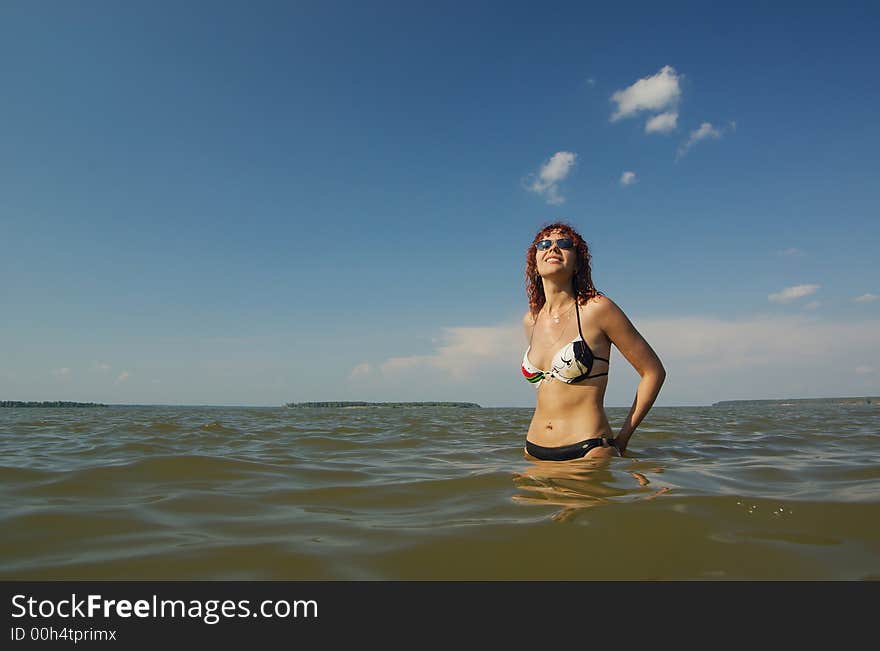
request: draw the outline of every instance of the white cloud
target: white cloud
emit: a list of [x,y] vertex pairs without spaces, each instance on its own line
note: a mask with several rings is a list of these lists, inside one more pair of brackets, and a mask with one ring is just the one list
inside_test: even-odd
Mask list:
[[681,92],[679,82],[681,78],[672,67],[667,65],[662,68],[657,74],[640,79],[626,89],[616,91],[611,97],[611,101],[617,103],[617,108],[610,118],[612,122],[635,115],[641,111],[662,111],[669,107],[675,106],[680,98]]
[[124,382],[128,380],[131,374],[127,371],[123,371],[118,375],[117,380],[117,382],[120,383]]
[[591,77],[592,78],[587,78],[586,82],[590,87],[595,86],[595,79]]
[[790,257],[799,257],[804,255],[803,251],[799,249],[794,247],[789,248],[781,251],[779,251],[779,255]]
[[[706,404],[722,400],[849,395],[860,395],[877,389],[864,386],[864,376],[854,375],[852,369],[867,362],[875,367],[880,358],[875,352],[865,361],[866,351],[880,351],[880,321],[854,322],[850,320],[822,321],[811,315],[786,316],[760,316],[731,320],[697,317],[634,319],[634,323],[663,361],[668,376],[660,396],[680,404]],[[613,348],[612,361],[612,376],[629,375],[636,384],[639,377],[626,366],[626,361]],[[626,392],[621,392],[620,403],[625,404]]]
[[61,367],[63,368],[53,369],[51,372],[54,376],[61,379],[70,377],[71,369],[67,367]]
[[[869,369],[880,368],[880,321],[824,320],[803,313],[796,315],[763,315],[731,320],[694,316],[652,318],[629,314],[634,324],[663,361],[668,373],[658,404],[707,404],[721,400],[744,398],[809,397],[844,395],[865,395],[880,388],[871,384],[879,375],[873,371],[853,372],[859,366]],[[414,400],[431,399],[439,395],[486,404],[533,406],[535,387],[523,382],[518,370],[527,342],[520,322],[487,327],[457,327],[445,329],[440,343],[426,354],[389,358],[378,369],[385,375],[382,385],[392,396],[405,395]],[[606,404],[610,406],[630,406],[639,378],[617,348],[612,347],[611,367]]]
[[869,366],[861,365],[855,368],[855,372],[858,374],[869,374],[874,372],[874,368]]
[[432,354],[396,357],[386,360],[380,367],[383,374],[394,375],[409,371],[418,370],[425,372],[441,372],[455,380],[467,378],[488,361],[502,363],[509,360],[511,354],[515,357],[523,342],[522,325],[518,324],[480,327],[454,327],[446,328],[440,344]]
[[[839,358],[857,360],[864,357],[866,350],[880,351],[880,322],[820,321],[814,317],[800,316],[756,316],[743,319],[726,321],[700,317],[663,318],[638,320],[633,322],[665,362],[669,360],[690,373],[724,371],[773,367],[790,368],[805,366],[814,367],[818,375]],[[815,342],[824,342],[820,347]]]
[[565,199],[560,195],[558,185],[562,181],[568,176],[575,163],[577,154],[566,151],[561,151],[556,153],[542,165],[535,179],[527,187],[531,191],[545,196],[549,204],[554,205],[564,203]]
[[712,126],[710,122],[703,122],[699,127],[691,132],[687,141],[680,146],[677,153],[677,158],[684,156],[689,150],[692,147],[697,143],[708,138],[713,139],[719,139],[722,135],[721,131]]
[[821,304],[819,301],[813,301],[804,305],[804,309],[813,310],[817,309]]
[[866,293],[856,298],[855,297],[854,302],[863,303],[867,303],[876,301],[880,300],[880,296],[872,293]]
[[623,186],[627,186],[637,182],[636,173],[631,171],[625,171],[620,178],[620,184]]
[[814,284],[804,284],[786,288],[779,292],[768,295],[768,300],[777,303],[789,303],[814,293],[820,288],[820,285]]
[[352,369],[349,375],[349,379],[354,379],[366,376],[370,374],[372,369],[371,365],[365,362],[360,364],[359,364]]
[[[812,315],[756,316],[733,320],[692,317],[662,319],[633,319],[635,325],[662,359],[668,375],[661,393],[661,403],[686,404],[710,404],[719,400],[876,395],[880,388],[877,375],[857,374],[852,370],[861,365],[877,368],[880,362],[880,319],[857,322],[850,319],[824,320]],[[638,379],[615,349],[612,355],[612,382],[617,381],[617,385],[608,389],[610,404],[628,405],[632,399],[631,392]],[[632,378],[623,384],[629,391],[619,391],[621,375]]]
[[673,112],[662,113],[651,118],[646,122],[645,129],[646,133],[663,133],[671,131],[676,128],[677,124],[678,113],[673,111]]

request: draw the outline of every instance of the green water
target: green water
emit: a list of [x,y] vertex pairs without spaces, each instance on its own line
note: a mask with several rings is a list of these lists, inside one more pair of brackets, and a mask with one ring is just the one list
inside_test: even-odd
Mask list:
[[[0,578],[7,579],[783,579],[880,579],[880,408],[875,404],[655,408],[630,441],[629,457],[602,462],[532,463],[521,452],[531,409],[342,409],[115,407],[103,409],[0,409]],[[612,426],[621,422],[627,410],[608,409]]]

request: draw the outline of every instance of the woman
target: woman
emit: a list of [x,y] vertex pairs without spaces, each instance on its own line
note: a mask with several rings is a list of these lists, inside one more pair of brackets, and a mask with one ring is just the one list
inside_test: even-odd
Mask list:
[[[652,406],[664,381],[666,373],[661,361],[618,306],[595,289],[592,282],[589,250],[583,238],[568,224],[554,223],[541,228],[526,253],[526,286],[530,308],[522,320],[529,345],[523,358],[522,372],[526,379],[537,386],[537,404],[526,438],[527,457],[541,460],[562,461],[583,458],[622,456],[634,431]],[[603,407],[612,343],[641,376],[634,404],[615,438]]]

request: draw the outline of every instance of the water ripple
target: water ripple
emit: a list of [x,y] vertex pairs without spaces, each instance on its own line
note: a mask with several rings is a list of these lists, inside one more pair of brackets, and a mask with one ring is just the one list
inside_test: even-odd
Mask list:
[[[656,408],[638,429],[625,459],[557,464],[526,461],[521,449],[532,411],[527,409],[317,409],[133,407],[83,410],[5,409],[0,412],[0,521],[6,534],[0,542],[0,575],[4,578],[466,579],[739,578],[852,579],[876,576],[880,560],[880,430],[875,407],[838,405],[821,408]],[[625,562],[595,563],[585,549],[610,551]],[[620,423],[628,410],[610,410],[611,422]]]

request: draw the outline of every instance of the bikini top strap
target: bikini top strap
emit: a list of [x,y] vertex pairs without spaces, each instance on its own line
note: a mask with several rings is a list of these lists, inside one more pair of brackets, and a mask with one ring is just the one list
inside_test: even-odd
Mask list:
[[576,315],[578,327],[579,334],[582,341],[586,341],[584,337],[581,329],[581,325],[579,312],[578,301],[577,295],[575,295],[575,303]]

